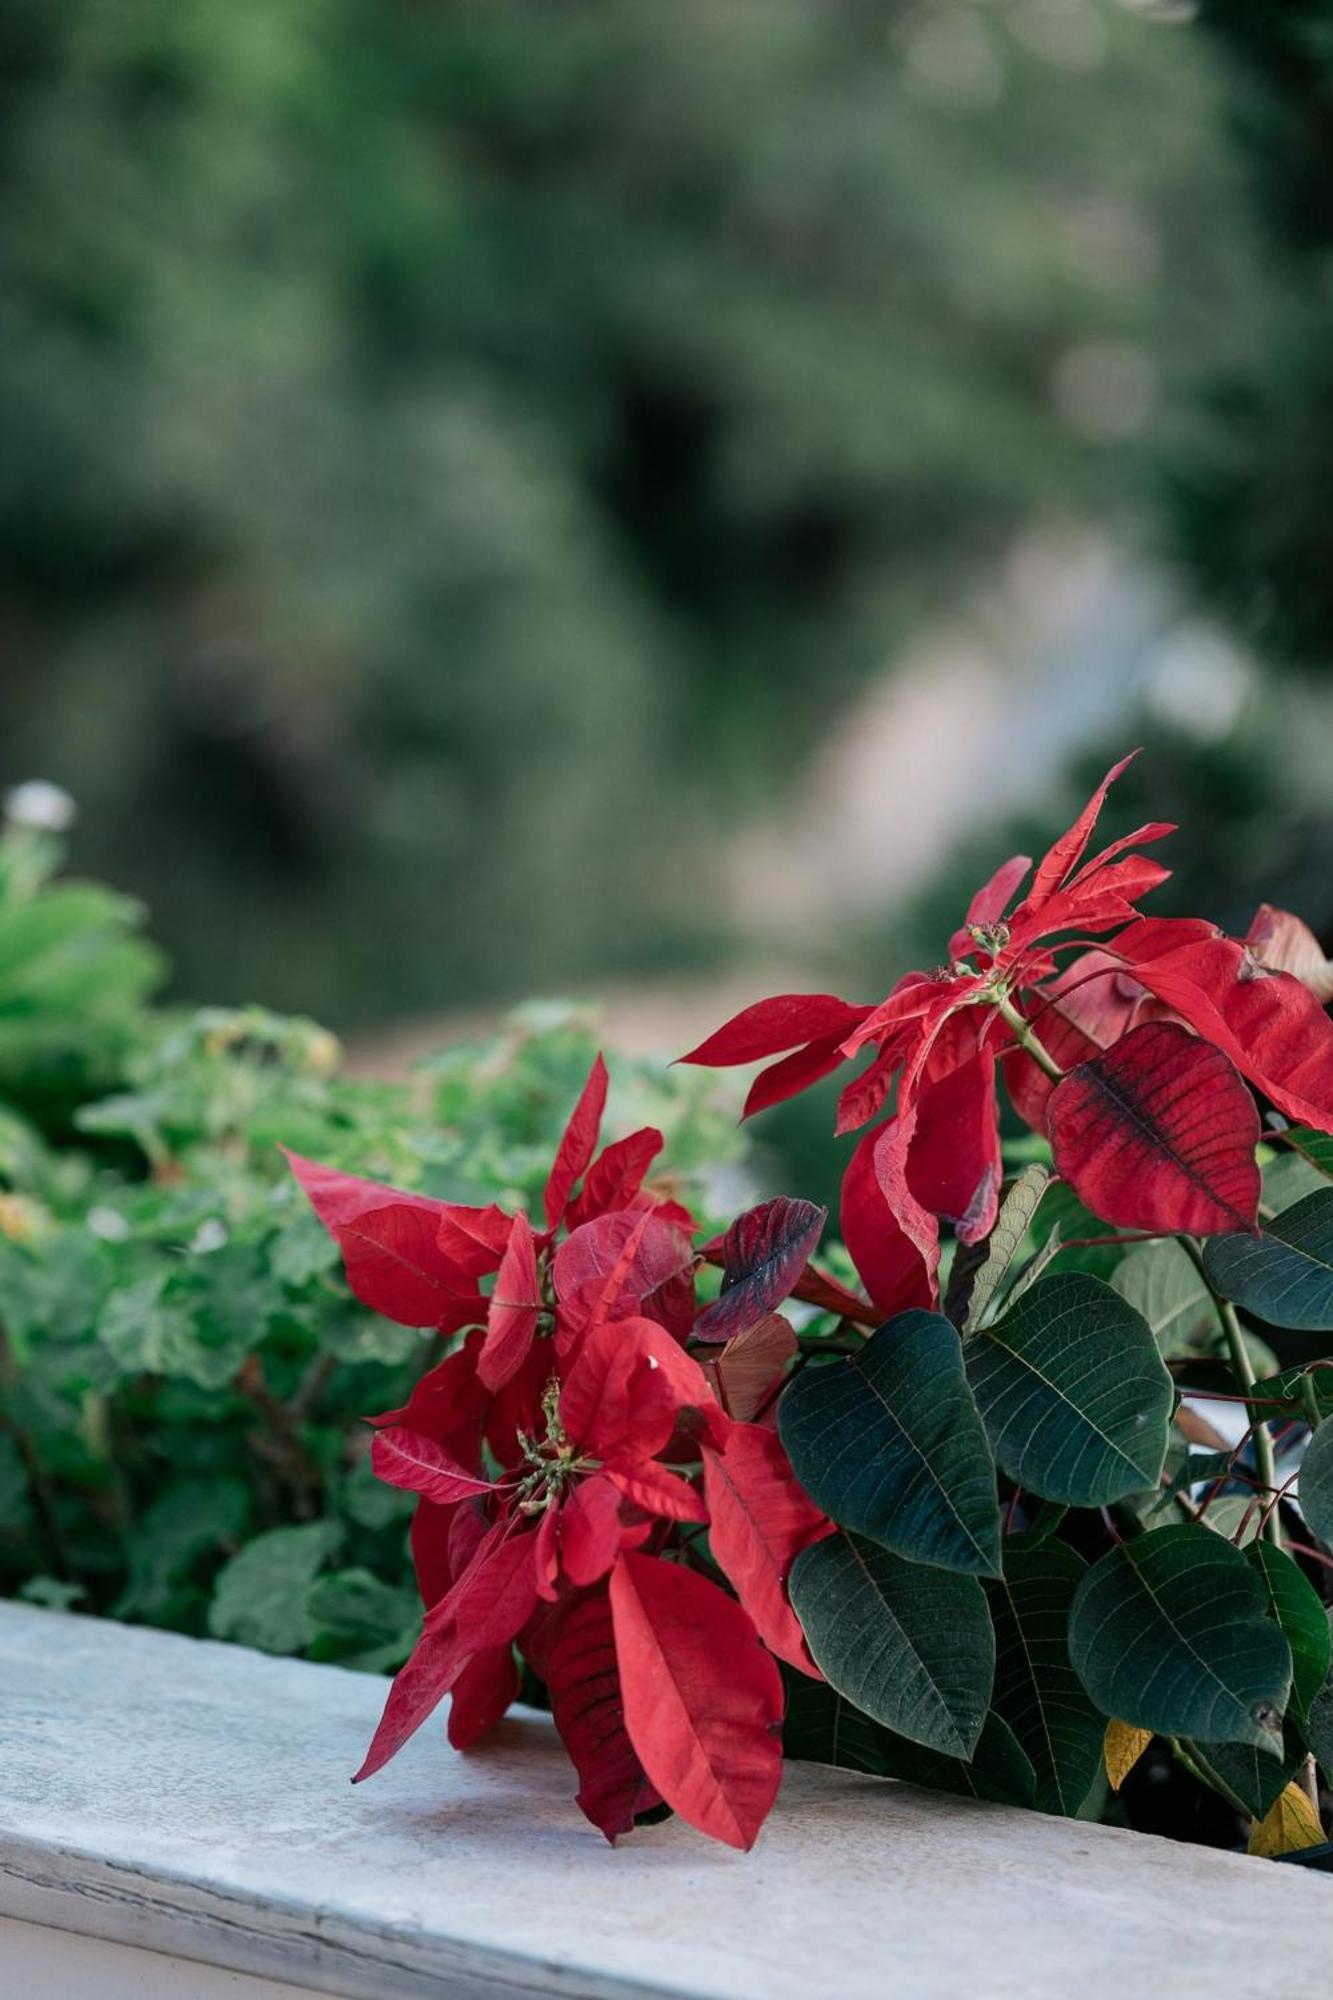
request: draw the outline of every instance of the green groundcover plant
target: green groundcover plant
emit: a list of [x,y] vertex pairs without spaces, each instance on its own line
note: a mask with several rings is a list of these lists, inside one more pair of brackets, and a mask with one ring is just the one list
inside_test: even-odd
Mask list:
[[[865,1054],[839,1102],[839,1129],[865,1129],[842,1184],[841,1231],[859,1286],[816,1261],[824,1211],[783,1196],[748,1210],[718,1237],[652,1175],[663,1135],[649,1127],[599,1147],[608,1076],[599,1057],[573,1107],[534,1209],[426,1200],[301,1157],[291,1164],[363,1304],[453,1343],[400,1404],[374,1420],[373,1471],[417,1502],[411,1538],[425,1619],[357,1776],[375,1773],[451,1694],[447,1730],[460,1748],[483,1738],[521,1691],[520,1661],[542,1684],[579,1778],[578,1805],[610,1840],[668,1808],[719,1840],[749,1848],[777,1794],[783,1752],[1055,1812],[1095,1812],[1156,1738],[1250,1823],[1256,1852],[1320,1848],[1317,1763],[1333,1754],[1330,1628],[1322,1592],[1333,1525],[1333,1440],[1317,1358],[1281,1368],[1265,1344],[1272,1328],[1316,1337],[1333,1327],[1333,1026],[1323,1008],[1332,975],[1311,933],[1268,907],[1240,942],[1195,919],[1153,920],[1137,908],[1167,871],[1140,851],[1173,829],[1152,823],[1087,858],[1103,799],[1120,766],[1036,867],[1015,856],[976,895],[940,969],[907,975],[877,1007],[789,994],[749,1007],[685,1058],[704,1068],[765,1062],[745,1108],[761,1110]],[[1031,1135],[1003,1157],[998,1082]]]

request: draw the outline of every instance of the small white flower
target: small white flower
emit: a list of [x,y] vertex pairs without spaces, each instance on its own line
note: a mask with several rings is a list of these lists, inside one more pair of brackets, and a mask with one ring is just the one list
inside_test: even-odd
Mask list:
[[11,825],[40,832],[59,833],[67,831],[75,820],[77,809],[73,797],[60,786],[47,780],[32,779],[13,787],[4,795],[4,813]]

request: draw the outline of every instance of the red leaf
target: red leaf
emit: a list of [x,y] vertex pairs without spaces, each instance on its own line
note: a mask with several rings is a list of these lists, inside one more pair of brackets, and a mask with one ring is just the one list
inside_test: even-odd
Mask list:
[[989,1046],[980,1048],[922,1091],[917,1128],[907,1156],[907,1181],[914,1197],[933,1214],[951,1222],[961,1243],[972,1243],[987,1235],[994,1224],[1002,1175],[999,1126],[994,1083],[995,1057]]
[[[1144,987],[1127,972],[1120,960],[1101,950],[1091,950],[1074,959],[1059,976],[1041,988],[1025,1011],[1043,1045],[1059,1068],[1068,1071],[1100,1054],[1139,1021],[1145,1004],[1155,1007]],[[1055,1082],[1015,1043],[1004,1055],[1004,1078],[1011,1100],[1020,1116],[1038,1133],[1046,1132],[1046,1110]]]
[[1032,865],[1030,857],[1019,854],[1006,861],[972,898],[964,924],[951,938],[949,948],[951,958],[966,958],[976,948],[971,930],[995,926],[1003,916],[1010,900]]
[[576,1484],[559,1510],[559,1540],[561,1567],[566,1578],[574,1585],[585,1586],[598,1582],[607,1575],[617,1558],[621,1540],[621,1493],[606,1474],[597,1474]]
[[749,1089],[742,1112],[743,1121],[789,1099],[841,1066],[846,1059],[842,1052],[842,1032],[818,1039],[784,1057],[760,1072]]
[[609,1079],[604,1061],[599,1052],[560,1142],[545,1190],[544,1209],[548,1229],[554,1229],[563,1218],[572,1188],[587,1168],[595,1150],[606,1100]]
[[742,1010],[678,1062],[700,1066],[723,1067],[750,1063],[812,1041],[834,1036],[845,1039],[870,1010],[854,1006],[828,994],[789,994],[769,998]]
[[1132,1031],[1102,1056],[1077,1068],[1056,1087],[1049,1102],[1048,1123],[1056,1167],[1085,1205],[1110,1224],[1153,1231],[1207,1234],[1254,1229],[1261,1186],[1254,1152],[1260,1129],[1254,1099],[1225,1054],[1174,1024],[1154,1022]]
[[478,1374],[484,1386],[497,1391],[515,1375],[528,1355],[536,1332],[541,1304],[534,1240],[527,1216],[516,1215],[490,1300],[486,1337],[478,1358]]
[[473,1655],[509,1643],[530,1617],[536,1601],[533,1535],[515,1531],[509,1522],[490,1530],[464,1574],[430,1612],[415,1650],[391,1685],[382,1716],[355,1782],[360,1782],[382,1768],[428,1718]]
[[1039,908],[1065,883],[1084,853],[1111,784],[1119,777],[1138,753],[1134,751],[1118,762],[1105,776],[1074,823],[1053,845],[1038,865],[1030,893],[1023,908]]
[[1186,919],[1137,922],[1115,940],[1114,953],[1128,961],[1137,978],[1233,1062],[1289,1118],[1326,1130],[1333,1129],[1333,1024],[1302,982],[1285,973],[1266,971],[1245,946],[1202,924]]
[[371,1210],[391,1206],[409,1206],[437,1218],[444,1212],[445,1204],[389,1186],[338,1171],[281,1148],[294,1175],[324,1226],[333,1234]]
[[466,1749],[492,1730],[502,1719],[519,1692],[519,1671],[510,1645],[475,1654],[464,1666],[453,1687],[447,1723],[448,1740],[455,1749]]
[[391,1486],[418,1493],[438,1505],[447,1506],[479,1493],[488,1494],[496,1490],[487,1478],[470,1473],[430,1438],[397,1426],[377,1430],[372,1442],[371,1465],[377,1477]]
[[608,1590],[604,1588],[561,1605],[545,1649],[543,1668],[555,1724],[581,1781],[576,1803],[610,1843],[633,1828],[636,1816],[659,1804],[659,1796],[646,1777],[626,1730]]
[[[481,1424],[489,1399],[476,1374],[476,1360],[484,1335],[479,1327],[468,1334],[462,1345],[417,1381],[406,1404],[370,1420],[377,1426],[401,1425],[447,1446],[472,1469],[479,1454]],[[475,1436],[475,1449],[463,1450],[459,1438]]]
[[1333,999],[1333,963],[1328,960],[1315,934],[1302,920],[1291,913],[1263,903],[1256,914],[1244,941],[1264,966],[1291,974],[1309,989],[1322,1006]]
[[592,1218],[612,1211],[626,1209],[638,1193],[650,1166],[664,1146],[663,1134],[648,1126],[606,1146],[589,1168],[578,1196],[569,1208],[567,1220],[571,1230]]
[[[556,1251],[551,1267],[564,1321],[576,1327],[591,1317],[611,1317],[619,1310],[645,1311],[650,1301],[669,1300],[671,1285],[692,1281],[693,1253],[688,1239],[681,1230],[650,1211],[626,1211],[598,1217],[576,1229]],[[647,1315],[662,1318],[660,1310]]]
[[508,1242],[513,1219],[493,1203],[483,1208],[456,1204],[440,1204],[438,1246],[447,1258],[469,1277],[475,1278],[495,1270],[502,1258]]
[[485,1319],[487,1302],[439,1250],[437,1216],[413,1203],[401,1202],[366,1211],[336,1229],[349,1285],[361,1302],[399,1324],[448,1332]]
[[704,1453],[704,1486],[711,1524],[709,1542],[713,1556],[737,1592],[764,1643],[781,1658],[814,1678],[821,1678],[786,1592],[790,1566],[803,1548],[830,1530],[832,1525],[798,1485],[778,1435],[770,1429],[738,1422],[732,1426],[724,1452]]
[[762,1648],[748,1614],[713,1583],[682,1566],[651,1555],[625,1553],[611,1575],[610,1598],[627,1733],[645,1771],[665,1801],[697,1828],[737,1848],[750,1849],[776,1796],[781,1774],[782,1682],[774,1659]]
[[770,1404],[773,1393],[799,1348],[796,1336],[788,1320],[777,1314],[768,1316],[729,1341],[711,1364],[722,1401],[731,1418],[749,1422]]
[[655,1457],[669,1441],[681,1410],[690,1407],[706,1410],[716,1402],[704,1372],[655,1321],[633,1318],[597,1324],[584,1335],[561,1393],[560,1414],[567,1433],[577,1446],[602,1458]]
[[930,1270],[919,1249],[890,1212],[875,1169],[875,1150],[888,1128],[888,1124],[872,1128],[859,1142],[845,1170],[841,1193],[839,1233],[868,1292],[877,1317],[887,1318],[914,1305],[928,1308],[935,1301]]
[[648,1459],[630,1463],[607,1465],[606,1474],[626,1497],[644,1511],[658,1517],[683,1522],[707,1523],[708,1510],[699,1491],[687,1480]]
[[693,1330],[695,1339],[724,1342],[760,1320],[790,1294],[793,1282],[805,1267],[820,1238],[827,1212],[811,1202],[779,1196],[746,1212],[729,1228],[723,1241],[724,1271],[721,1295],[700,1314]]
[[419,1500],[410,1528],[410,1544],[418,1587],[424,1607],[428,1610],[450,1589],[454,1572],[449,1557],[449,1536],[454,1506],[438,1506],[423,1497]]

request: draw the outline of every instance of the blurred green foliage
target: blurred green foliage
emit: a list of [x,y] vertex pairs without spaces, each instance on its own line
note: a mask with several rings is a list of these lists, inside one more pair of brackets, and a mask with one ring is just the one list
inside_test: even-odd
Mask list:
[[[573,1008],[547,1005],[523,1011],[486,1044],[449,1049],[404,1083],[375,1085],[341,1077],[337,1041],[314,1023],[261,1011],[125,1012],[117,1088],[75,1112],[76,1137],[51,1139],[19,1111],[0,1102],[0,1593],[377,1668],[398,1664],[420,1615],[405,1540],[411,1500],[372,1479],[363,1415],[401,1402],[440,1343],[376,1318],[349,1295],[334,1245],[285,1170],[278,1142],[340,1167],[447,1198],[538,1204],[555,1145],[597,1048],[592,1022]],[[30,834],[12,828],[0,841],[0,1019],[9,1009],[2,945],[23,919],[50,912],[80,973],[27,1011],[35,1048],[96,1051],[97,1065],[70,1064],[61,1074],[93,1074],[106,1056],[101,1006],[108,906],[81,889],[82,931],[63,921],[71,892],[27,880]],[[706,1211],[716,1172],[739,1151],[733,1098],[705,1073],[614,1064],[608,1131],[654,1122],[667,1133],[667,1166]]]
[[786,779],[826,716],[1027,519],[1136,505],[1150,444],[1062,403],[1063,367],[1151,369],[1164,412],[1208,358],[1246,343],[1254,267],[1202,37],[1153,25],[1110,0],[860,0],[820,7],[803,0],[503,0],[429,8],[392,0],[7,0],[0,17],[0,611],[7,662],[0,699],[7,765],[59,779],[81,802],[76,858],[148,899],[189,993],[311,1008],[343,1025],[720,949],[709,912],[720,833]]

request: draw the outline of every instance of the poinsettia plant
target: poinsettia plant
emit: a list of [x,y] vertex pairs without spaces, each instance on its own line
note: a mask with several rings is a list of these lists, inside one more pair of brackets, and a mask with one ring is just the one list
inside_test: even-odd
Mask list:
[[907,974],[877,1006],[788,994],[748,1007],[683,1060],[713,1066],[763,1063],[745,1109],[763,1110],[861,1057],[838,1102],[838,1130],[863,1130],[842,1181],[840,1232],[861,1290],[814,1261],[826,1216],[811,1203],[780,1197],[710,1237],[652,1173],[660,1135],[641,1130],[597,1150],[608,1079],[599,1058],[553,1162],[540,1218],[427,1200],[292,1160],[364,1303],[455,1341],[399,1409],[375,1420],[372,1462],[381,1479],[418,1495],[412,1542],[425,1613],[420,1642],[395,1681],[360,1777],[379,1769],[446,1696],[456,1746],[482,1737],[526,1685],[543,1689],[579,1777],[578,1804],[610,1840],[666,1807],[729,1844],[749,1847],[776,1795],[783,1752],[1065,1814],[1097,1813],[1153,1741],[1249,1821],[1260,1852],[1320,1843],[1318,1764],[1333,1765],[1333,1685],[1324,1580],[1333,1567],[1333,1392],[1307,1337],[1333,1327],[1333,973],[1303,924],[1267,907],[1240,941],[1197,919],[1152,919],[1137,907],[1167,872],[1141,851],[1173,830],[1155,822],[1087,856],[1116,767],[1036,867],[1015,856],[977,893],[940,969]]

